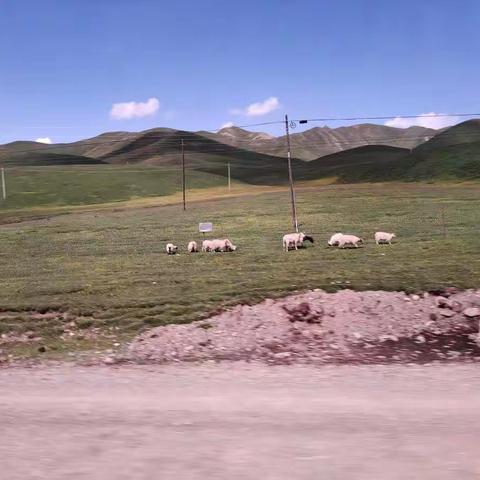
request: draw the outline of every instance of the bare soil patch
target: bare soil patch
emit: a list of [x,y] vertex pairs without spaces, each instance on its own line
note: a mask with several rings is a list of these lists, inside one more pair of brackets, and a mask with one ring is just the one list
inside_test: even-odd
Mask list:
[[408,295],[402,292],[362,291],[343,290],[332,294],[317,290],[276,300],[267,300],[255,306],[241,305],[207,319],[186,325],[172,325],[155,328],[137,337],[116,360],[159,363],[216,360],[235,360],[260,361],[272,364],[297,363],[351,363],[420,362],[480,359],[479,325],[480,315],[480,290],[457,291],[453,289],[418,295]]

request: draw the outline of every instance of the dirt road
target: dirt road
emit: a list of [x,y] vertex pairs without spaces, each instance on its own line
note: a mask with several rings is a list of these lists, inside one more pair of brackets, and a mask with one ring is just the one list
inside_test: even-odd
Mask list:
[[142,480],[165,479],[330,479],[436,479],[480,479],[480,459],[478,452],[480,433],[480,373],[478,365],[384,366],[331,366],[319,367],[245,365],[239,363],[197,366],[58,367],[29,369],[7,369],[0,372],[0,477],[11,480],[60,479]]

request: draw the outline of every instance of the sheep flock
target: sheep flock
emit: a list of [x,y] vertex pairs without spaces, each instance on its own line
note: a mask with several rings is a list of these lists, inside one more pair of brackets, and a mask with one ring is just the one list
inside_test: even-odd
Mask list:
[[[332,247],[345,248],[350,247],[357,248],[365,243],[364,239],[355,235],[349,234],[344,234],[339,232],[332,235],[327,243],[327,247]],[[314,243],[313,237],[302,232],[285,234],[282,239],[283,249],[286,253],[291,250],[297,250],[300,248],[305,248],[304,242]],[[201,252],[234,252],[238,248],[227,238],[221,239],[203,240],[201,248]],[[374,235],[374,240],[377,245],[386,244],[391,245],[393,241],[396,237],[395,233],[390,233],[378,231]],[[166,244],[165,250],[168,255],[174,255],[178,253],[179,247],[170,242]],[[196,253],[200,252],[197,242],[192,240],[187,244],[187,251],[190,253]]]

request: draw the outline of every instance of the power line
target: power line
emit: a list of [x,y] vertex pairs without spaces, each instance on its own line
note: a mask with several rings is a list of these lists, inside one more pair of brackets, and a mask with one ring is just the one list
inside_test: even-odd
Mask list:
[[422,118],[454,117],[476,117],[480,116],[480,113],[453,113],[451,114],[431,114],[409,115],[376,116],[370,117],[336,117],[314,118],[293,119],[294,122],[310,122],[343,121],[348,121],[371,120],[385,120],[399,118],[403,119]]
[[[369,120],[384,120],[398,118],[404,118],[408,119],[415,118],[457,117],[467,117],[469,116],[476,117],[480,116],[480,113],[452,113],[450,114],[422,114],[416,115],[412,114],[402,115],[379,116],[361,117],[335,117],[313,118],[302,118],[292,119],[292,121],[297,122],[307,120],[308,122],[327,121],[346,121]],[[275,120],[277,121],[264,122],[240,125],[233,124],[232,127],[241,128],[248,128],[258,126],[265,126],[269,125],[282,124],[285,120]],[[50,128],[55,129],[75,129],[79,126],[31,126],[18,125],[13,127],[17,128],[40,129],[46,129]],[[197,131],[199,132],[217,132],[222,129],[227,127],[218,127],[211,129],[203,129]],[[12,125],[8,125],[7,127],[12,127]],[[5,126],[0,126],[1,128],[5,128]],[[128,132],[132,134],[136,132]]]

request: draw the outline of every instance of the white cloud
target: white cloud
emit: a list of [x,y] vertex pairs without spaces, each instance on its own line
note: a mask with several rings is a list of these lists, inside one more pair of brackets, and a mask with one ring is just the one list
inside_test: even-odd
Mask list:
[[439,129],[447,127],[457,123],[460,119],[458,117],[450,116],[437,116],[442,115],[434,112],[420,114],[419,116],[410,118],[396,117],[385,122],[386,126],[401,128],[407,128],[411,126],[420,126],[435,129]]
[[279,108],[280,104],[277,97],[270,97],[265,100],[261,102],[252,103],[243,109],[233,109],[229,112],[234,115],[243,115],[251,117],[257,116],[261,116],[269,113]]
[[113,104],[110,113],[111,118],[118,120],[137,118],[154,115],[159,110],[160,104],[159,99],[151,97],[145,102],[137,102],[133,101]]
[[52,140],[48,137],[40,137],[35,140],[36,142],[46,144],[52,144]]
[[225,123],[218,129],[220,130],[225,128],[229,128],[234,126],[234,123],[230,121],[229,121]]

